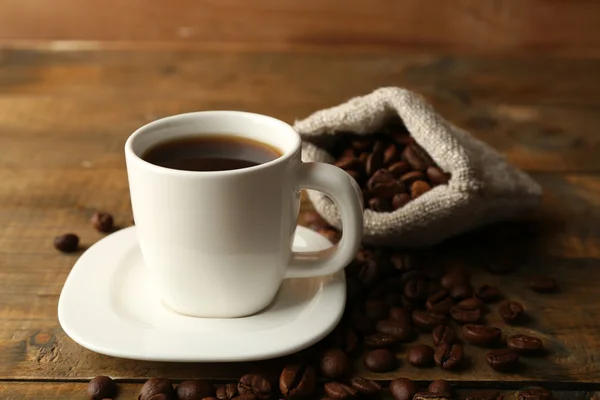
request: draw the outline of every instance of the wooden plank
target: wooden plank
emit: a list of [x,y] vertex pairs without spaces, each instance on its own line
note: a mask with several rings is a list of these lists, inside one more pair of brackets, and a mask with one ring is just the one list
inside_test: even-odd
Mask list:
[[[87,383],[24,382],[0,382],[0,394],[3,400],[29,400],[33,398],[41,400],[80,400],[85,398],[86,389]],[[552,391],[555,400],[597,400],[600,396],[600,392],[584,391]],[[132,399],[137,398],[142,383],[118,383],[119,395],[113,400]],[[505,400],[517,400],[518,394],[518,390],[502,390],[501,392]],[[468,394],[475,392],[477,389],[462,389],[457,391],[457,396],[463,398]],[[382,400],[391,400],[392,398],[388,393],[384,393]]]
[[211,1],[180,0],[175,2],[110,0],[96,2],[27,0],[0,3],[0,41],[47,40],[128,42],[133,50],[148,43],[165,42],[205,48],[295,49],[306,47],[321,49],[357,48],[394,50],[403,49],[426,49],[452,53],[545,55],[565,55],[581,57],[600,57],[600,35],[596,29],[599,21],[600,5],[596,2],[581,0],[560,1],[520,0],[481,1],[477,0],[437,1],[435,7],[418,0],[378,0],[367,3],[361,1],[319,0],[294,1],[264,0],[249,3],[243,0]]
[[322,108],[331,106],[386,85],[404,86],[424,94],[447,119],[467,129],[505,154],[509,161],[526,170],[567,172],[600,171],[597,149],[600,143],[595,127],[600,125],[600,100],[593,85],[600,67],[600,61],[585,60],[487,59],[400,54],[370,55],[357,54],[325,55],[316,53],[294,54],[253,53],[235,54],[216,52],[192,53],[184,51],[47,52],[0,50],[0,147],[14,149],[0,155],[0,165],[15,169],[24,155],[28,154],[28,169],[42,165],[47,169],[62,167],[89,169],[91,174],[98,168],[123,168],[121,148],[128,134],[141,125],[156,118],[177,113],[206,109],[238,109],[268,114],[292,122]]

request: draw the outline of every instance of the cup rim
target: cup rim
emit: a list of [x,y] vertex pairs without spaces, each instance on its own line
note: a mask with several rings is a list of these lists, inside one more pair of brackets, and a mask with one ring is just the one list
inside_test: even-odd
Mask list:
[[[243,111],[229,110],[211,110],[209,111],[200,111],[177,114],[157,119],[146,124],[136,129],[127,139],[124,147],[126,158],[142,167],[147,168],[159,173],[195,176],[220,176],[237,175],[254,172],[266,169],[287,161],[297,152],[301,145],[301,140],[300,136],[290,124],[276,118],[262,114]],[[133,150],[133,145],[136,139],[142,135],[147,131],[161,124],[170,122],[185,117],[204,117],[211,115],[220,115],[223,117],[232,116],[263,119],[290,133],[293,137],[293,146],[286,151],[281,150],[283,155],[275,159],[264,163],[249,167],[231,170],[211,171],[194,171],[174,169],[153,164],[145,160]]]

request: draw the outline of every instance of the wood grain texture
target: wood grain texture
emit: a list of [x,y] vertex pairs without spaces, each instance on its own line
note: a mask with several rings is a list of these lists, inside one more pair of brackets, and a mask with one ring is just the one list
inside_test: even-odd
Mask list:
[[[52,248],[53,236],[70,231],[80,234],[84,248],[102,238],[87,222],[95,209],[112,211],[119,226],[129,226],[131,216],[122,149],[126,137],[137,127],[157,117],[188,111],[220,108],[245,110],[271,114],[289,122],[384,85],[402,85],[421,92],[450,120],[466,128],[505,154],[509,161],[530,172],[545,188],[543,209],[525,219],[539,227],[530,248],[533,257],[515,276],[492,276],[473,263],[474,281],[500,284],[507,297],[520,300],[534,317],[518,330],[539,334],[551,350],[548,359],[526,359],[520,375],[496,374],[481,365],[481,350],[468,347],[474,368],[460,373],[446,373],[438,369],[418,370],[405,364],[395,373],[422,381],[445,377],[464,387],[493,385],[516,387],[536,381],[558,389],[582,387],[594,389],[600,371],[596,360],[600,358],[600,224],[600,162],[597,156],[600,140],[594,129],[600,122],[597,110],[600,104],[594,84],[600,61],[584,60],[489,59],[400,54],[377,55],[304,53],[300,54],[167,51],[48,52],[5,50],[0,53],[0,264],[0,380],[57,380],[79,382],[103,373],[122,380],[139,382],[149,377],[235,379],[255,367],[277,373],[287,358],[251,364],[177,364],[130,361],[97,355],[73,343],[60,328],[56,316],[58,296],[77,255],[61,255]],[[28,383],[3,382],[0,387],[17,400],[35,392],[40,399],[48,393],[74,399],[82,384],[39,383],[36,390]],[[546,297],[525,290],[521,278],[535,270],[558,276],[565,292]],[[467,235],[433,250],[442,256],[463,258],[471,252],[474,237]],[[494,312],[489,322],[500,323]],[[376,375],[377,379],[388,379],[393,375]]]
[[392,50],[419,49],[447,53],[546,55],[566,55],[580,57],[600,56],[600,34],[597,28],[600,18],[600,3],[585,0],[553,1],[533,0],[439,0],[434,5],[418,0],[378,0],[367,2],[356,0],[308,0],[300,2],[291,0],[264,0],[249,2],[243,0],[201,1],[181,0],[168,2],[133,0],[114,0],[82,2],[75,0],[59,0],[51,2],[40,0],[0,2],[0,41],[20,43],[39,40],[96,41],[102,43],[128,42],[131,49],[151,43],[175,43],[191,47],[271,50],[308,48],[325,49],[355,48]]

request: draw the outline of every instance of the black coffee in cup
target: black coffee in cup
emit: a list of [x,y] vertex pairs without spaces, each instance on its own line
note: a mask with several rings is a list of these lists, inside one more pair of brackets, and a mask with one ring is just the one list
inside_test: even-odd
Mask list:
[[277,159],[282,155],[281,151],[267,144],[247,138],[231,135],[203,135],[180,138],[160,143],[147,150],[142,156],[144,160],[156,165],[172,169],[192,171],[216,171],[233,170],[255,166]]

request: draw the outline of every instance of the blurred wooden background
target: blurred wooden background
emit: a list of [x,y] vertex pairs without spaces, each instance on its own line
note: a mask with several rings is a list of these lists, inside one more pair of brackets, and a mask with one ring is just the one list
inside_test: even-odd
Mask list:
[[419,50],[450,54],[458,54],[579,57],[600,58],[600,1],[596,0],[200,0],[1,0],[0,5],[0,46],[54,46],[58,48],[115,47],[175,47],[241,51],[329,50],[341,51],[347,49],[411,51]]

